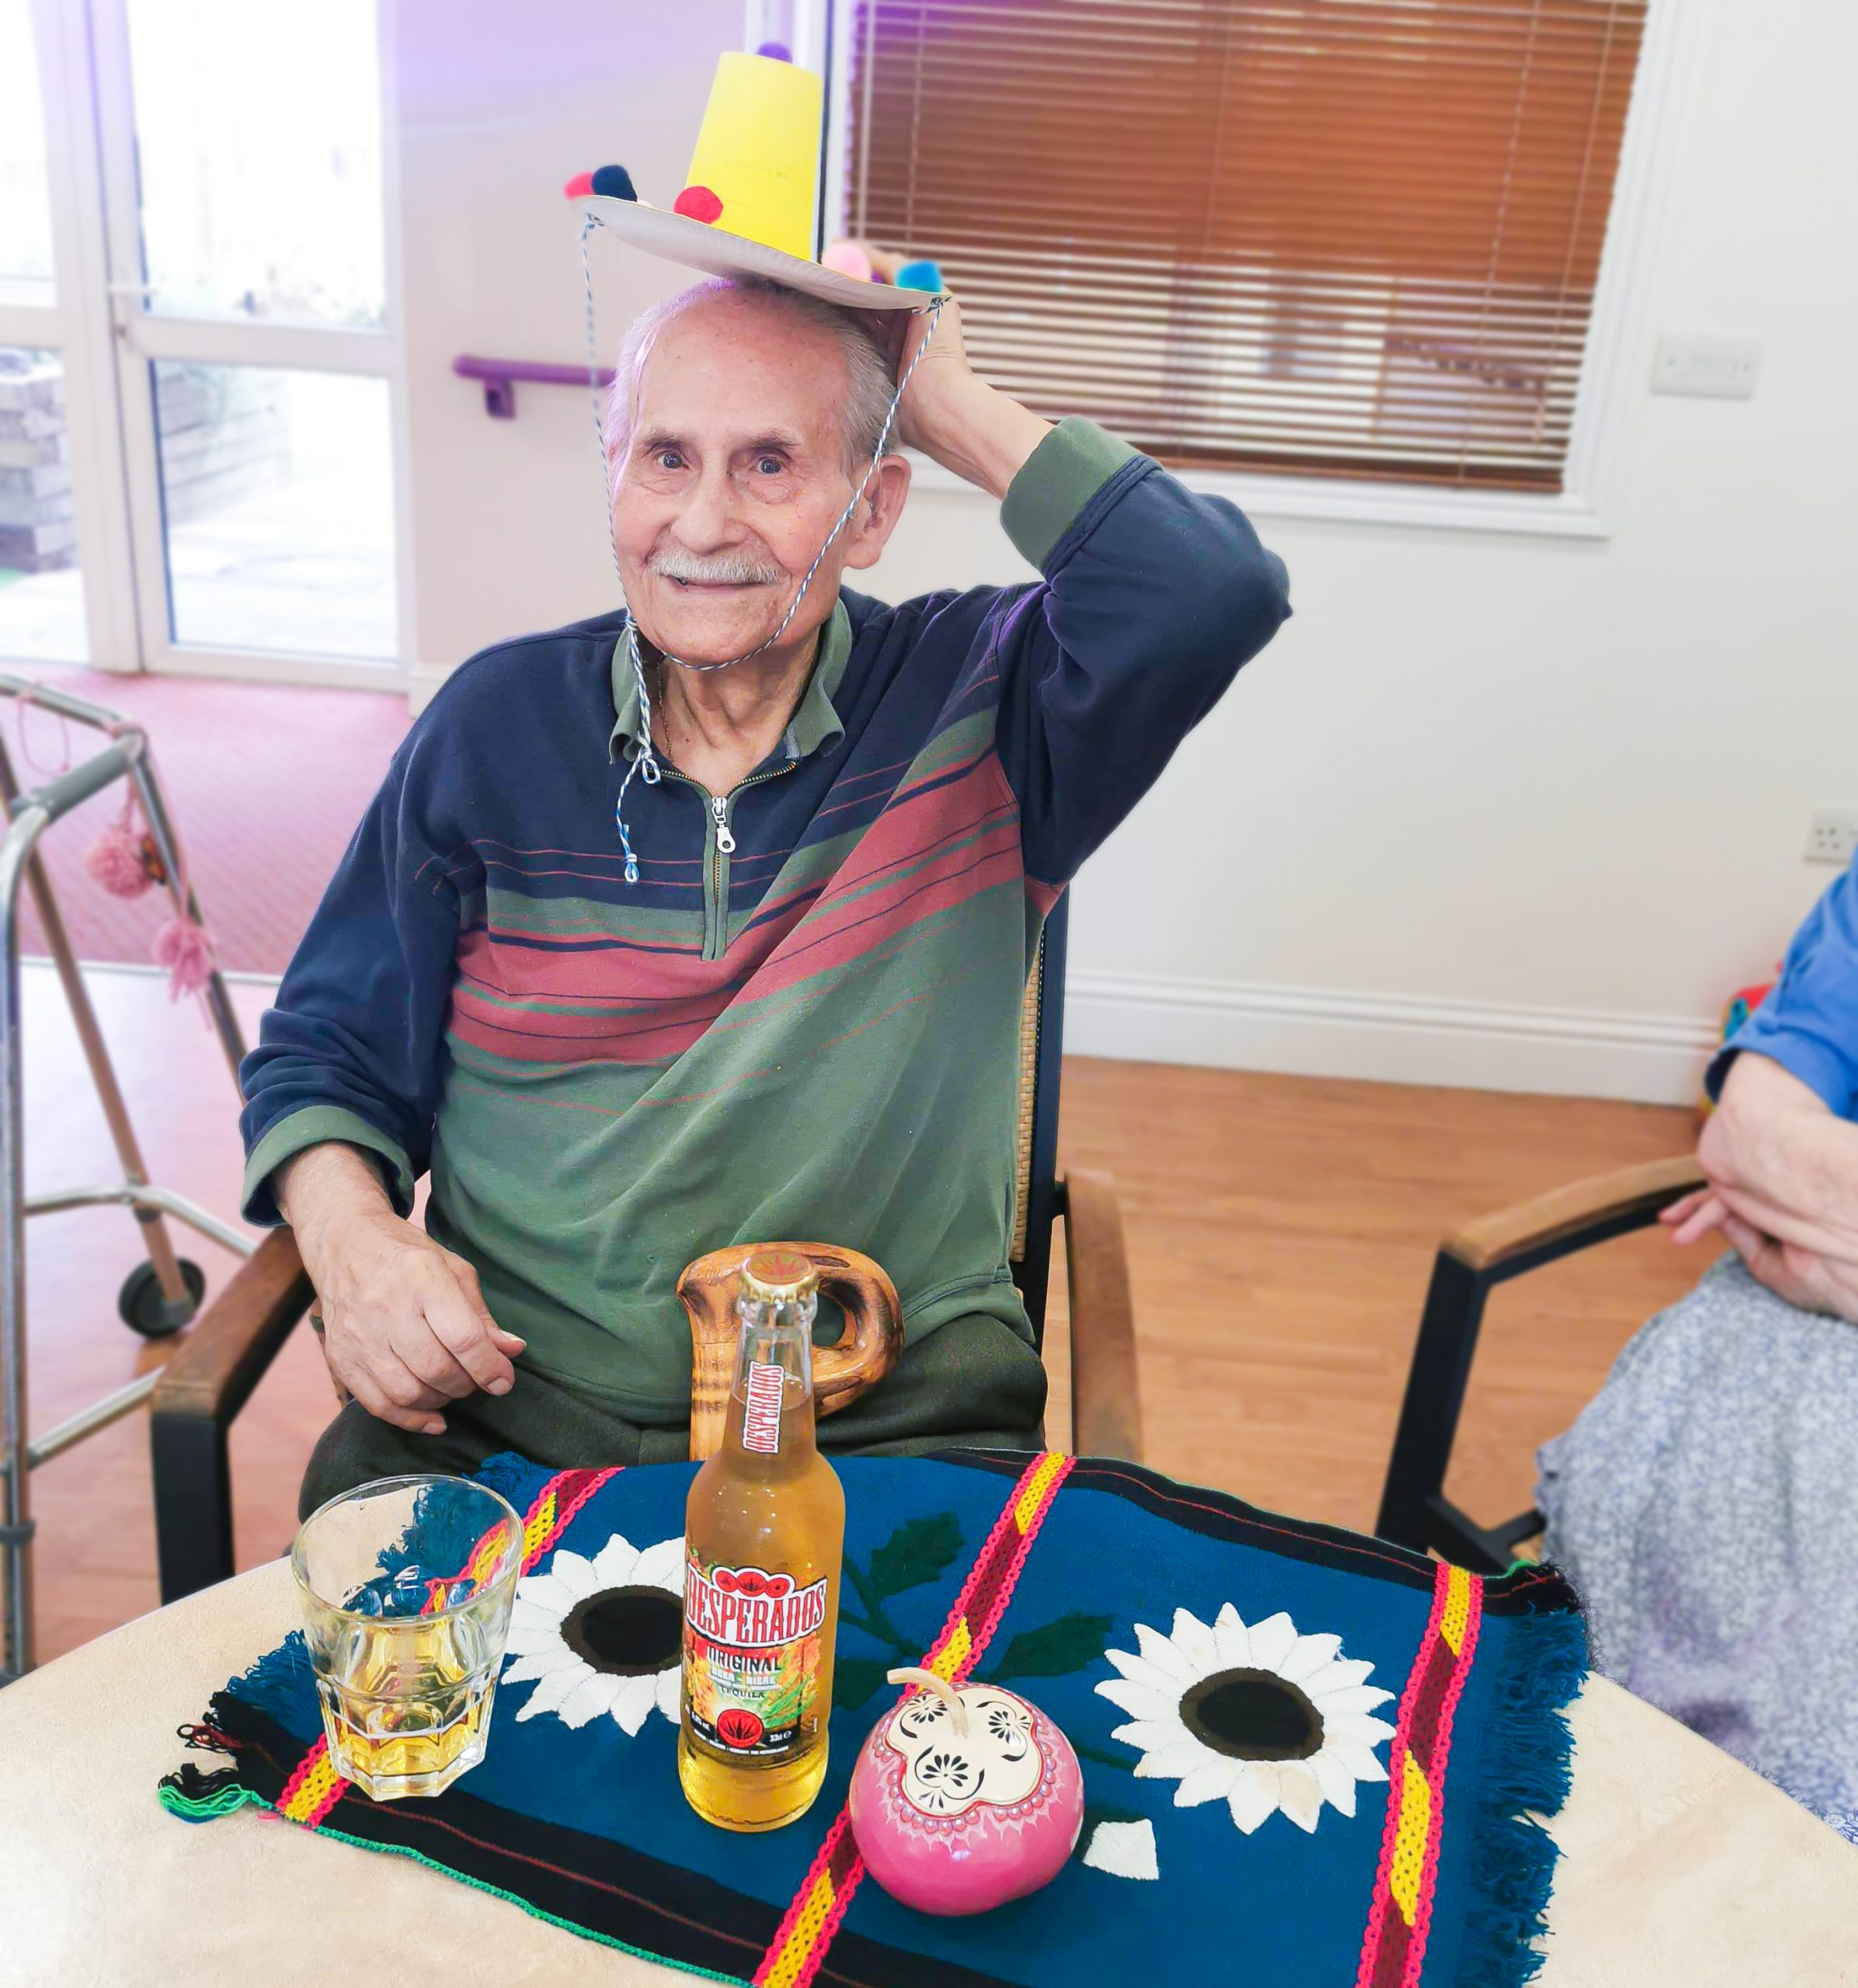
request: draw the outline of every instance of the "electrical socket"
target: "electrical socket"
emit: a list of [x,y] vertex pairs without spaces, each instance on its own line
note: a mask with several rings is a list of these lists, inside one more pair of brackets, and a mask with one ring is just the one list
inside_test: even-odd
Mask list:
[[1849,863],[1858,850],[1858,810],[1817,810],[1811,817],[1805,853],[1807,860],[1843,865]]
[[1651,388],[1656,393],[1748,399],[1754,394],[1762,349],[1758,340],[1701,335],[1666,334],[1658,341]]

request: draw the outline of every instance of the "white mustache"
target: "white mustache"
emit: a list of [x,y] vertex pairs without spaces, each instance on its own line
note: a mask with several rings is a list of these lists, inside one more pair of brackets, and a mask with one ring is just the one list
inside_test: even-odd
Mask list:
[[653,554],[647,561],[649,571],[673,581],[712,584],[751,585],[776,582],[785,578],[784,569],[763,561],[745,552],[699,555],[677,547],[669,547]]

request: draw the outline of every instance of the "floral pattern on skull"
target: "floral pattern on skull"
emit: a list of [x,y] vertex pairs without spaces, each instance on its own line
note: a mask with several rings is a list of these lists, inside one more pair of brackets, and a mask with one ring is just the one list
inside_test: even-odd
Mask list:
[[968,1715],[968,1732],[960,1733],[951,1708],[934,1692],[920,1692],[906,1700],[889,1721],[886,1743],[906,1763],[901,1787],[907,1802],[923,1815],[939,1817],[958,1817],[981,1802],[1004,1807],[1025,1801],[1038,1787],[1044,1769],[1040,1750],[1032,1735],[1031,1713],[1022,1701],[997,1689],[982,1686],[962,1690],[959,1698]]

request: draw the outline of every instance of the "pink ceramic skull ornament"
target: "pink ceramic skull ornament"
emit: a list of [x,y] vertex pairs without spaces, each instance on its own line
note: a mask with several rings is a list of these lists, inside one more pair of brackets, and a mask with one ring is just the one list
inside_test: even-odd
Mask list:
[[852,1774],[848,1801],[852,1830],[865,1867],[887,1892],[914,1909],[945,1916],[983,1912],[1039,1889],[1058,1874],[1077,1845],[1084,1812],[1082,1778],[1075,1753],[1060,1729],[1029,1702],[994,1685],[955,1687],[927,1670],[898,1669],[889,1678],[921,1687],[879,1721],[868,1738]]

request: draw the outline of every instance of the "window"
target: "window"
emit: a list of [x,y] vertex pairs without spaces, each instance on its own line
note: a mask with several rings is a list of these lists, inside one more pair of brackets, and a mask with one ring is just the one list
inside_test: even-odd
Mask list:
[[986,376],[1041,412],[1087,413],[1172,465],[1542,493],[1562,491],[1621,144],[1646,20],[1647,0],[856,0],[850,12],[844,180],[848,231],[937,259],[962,300],[970,350]]

